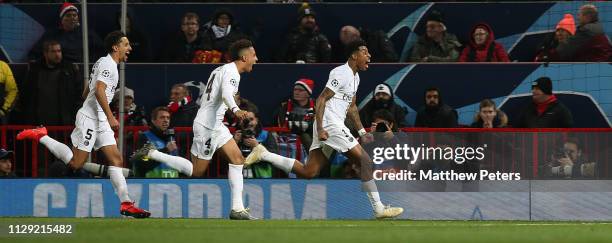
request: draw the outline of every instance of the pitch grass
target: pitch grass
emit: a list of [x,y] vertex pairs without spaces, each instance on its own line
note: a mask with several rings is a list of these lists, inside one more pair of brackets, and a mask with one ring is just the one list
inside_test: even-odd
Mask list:
[[[403,242],[534,242],[612,242],[612,222],[582,222],[470,221],[422,221],[388,220],[383,221],[369,220],[282,220],[234,221],[219,219],[120,219],[99,218],[0,218],[0,224],[3,228],[0,232],[0,242],[102,242],[106,243],[117,242],[175,243],[184,242],[243,242],[247,243],[268,242],[314,242],[318,243],[331,242],[337,243],[346,242],[391,242],[398,243]],[[47,235],[7,236],[7,224],[61,224],[74,224],[74,234],[65,236]]]

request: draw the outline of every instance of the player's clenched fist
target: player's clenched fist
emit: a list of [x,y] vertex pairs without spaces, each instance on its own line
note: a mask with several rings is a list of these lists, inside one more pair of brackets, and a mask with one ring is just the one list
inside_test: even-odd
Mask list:
[[120,125],[118,121],[113,117],[109,117],[108,120],[110,127],[114,130],[118,130]]
[[237,118],[241,120],[246,118],[247,116],[247,112],[243,110],[238,110],[234,113]]
[[326,141],[329,136],[327,132],[323,129],[318,129],[317,131],[319,138],[320,141]]

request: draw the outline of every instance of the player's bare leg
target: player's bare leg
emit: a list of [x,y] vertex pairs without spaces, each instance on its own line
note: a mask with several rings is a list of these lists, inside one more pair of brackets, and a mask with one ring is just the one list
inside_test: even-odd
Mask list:
[[360,178],[362,182],[362,190],[366,192],[374,212],[374,214],[377,219],[392,218],[399,216],[403,212],[403,208],[399,207],[384,206],[381,201],[380,198],[375,181],[372,176],[373,166],[371,158],[365,151],[361,145],[358,144],[344,153],[348,158],[350,162],[359,166],[360,168]]
[[231,139],[217,151],[222,158],[229,162],[228,176],[228,180],[230,185],[231,193],[232,208],[230,214],[230,219],[239,220],[252,220],[257,219],[251,216],[248,209],[244,208],[243,201],[243,176],[242,172],[245,158],[243,157],[242,153],[234,139]]
[[310,151],[308,159],[305,165],[300,162],[296,160],[295,161],[292,168],[292,172],[296,174],[300,178],[311,179],[317,176],[322,168],[328,163],[328,158],[324,154],[322,148],[318,148]]
[[112,184],[121,202],[120,213],[123,215],[129,216],[137,218],[146,218],[151,216],[150,212],[136,207],[135,208],[134,203],[129,197],[127,183],[123,174],[122,169],[122,158],[117,146],[113,144],[100,148],[109,162],[108,173]]
[[205,172],[207,171],[210,163],[210,160],[207,160],[201,159],[196,156],[192,154],[191,155],[193,166],[192,174],[189,176],[194,177],[203,177]]

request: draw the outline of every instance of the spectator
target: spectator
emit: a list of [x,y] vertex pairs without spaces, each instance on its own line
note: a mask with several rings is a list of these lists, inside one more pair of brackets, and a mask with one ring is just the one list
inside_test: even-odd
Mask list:
[[171,90],[170,99],[170,103],[168,104],[168,108],[171,115],[170,124],[171,127],[192,127],[194,119],[197,114],[199,107],[192,98],[187,87],[183,84],[174,84]]
[[555,50],[556,52],[556,60],[563,61],[586,62],[608,62],[612,56],[612,47],[609,40],[604,31],[602,23],[599,20],[597,8],[594,5],[588,4],[582,6],[579,11],[578,14],[579,25],[574,35],[568,38],[566,42],[561,42]]
[[295,82],[291,98],[281,103],[280,106],[275,113],[275,125],[279,127],[285,127],[290,129],[291,133],[296,134],[301,140],[302,144],[306,149],[307,152],[312,142],[312,132],[315,112],[314,108],[315,100],[311,98],[314,87],[314,80],[304,78]]
[[479,112],[474,116],[474,121],[471,125],[472,128],[498,128],[507,127],[508,122],[508,118],[506,114],[501,110],[497,109],[496,105],[494,101],[489,99],[485,99],[480,102]]
[[[61,45],[64,60],[69,63],[79,63],[83,62],[83,39],[79,21],[79,12],[76,6],[68,2],[64,2],[59,11],[60,23],[58,29],[47,30],[30,52],[29,56],[30,60],[36,60],[42,56],[43,43],[48,40],[53,40],[58,41]],[[101,56],[102,46],[102,40],[91,28],[88,32],[89,42],[89,58],[92,63],[96,57]]]
[[459,49],[461,45],[456,36],[448,32],[444,21],[440,12],[433,10],[427,18],[426,27],[426,34],[420,37],[413,48],[410,62],[457,62],[459,55]]
[[543,172],[545,176],[561,178],[597,178],[597,166],[596,162],[589,162],[583,152],[582,147],[578,139],[570,137],[564,142],[562,147],[555,150],[551,155],[551,161],[545,165]]
[[[133,12],[128,8],[126,19],[126,35],[130,42],[132,49],[129,55],[129,59],[131,63],[140,62],[152,62],[152,55],[148,38],[139,28],[135,26],[133,16]],[[116,18],[117,20],[115,28],[117,30],[121,29],[121,12],[118,12]]]
[[203,31],[202,35],[205,42],[211,45],[210,49],[218,51],[224,57],[219,61],[225,63],[230,61],[229,54],[227,51],[230,44],[240,39],[249,39],[236,24],[234,17],[230,11],[225,9],[220,9],[214,13],[213,17],[210,22],[206,23],[203,27]]
[[[133,90],[126,87],[124,94],[124,124],[127,126],[146,126],[147,122],[145,114],[144,107],[136,105],[134,95],[135,95]],[[117,89],[114,96],[114,99],[111,105],[113,114],[117,119],[119,116],[119,96],[121,90]]]
[[[253,111],[248,111],[247,116],[242,122],[234,134],[234,137],[244,156],[248,156],[254,147],[258,146],[260,143],[270,151],[276,151],[272,153],[278,153],[278,145],[272,133],[263,130],[258,118]],[[246,167],[243,172],[245,178],[272,178],[272,164],[265,162],[252,164],[250,167]]]
[[0,178],[13,178],[17,177],[15,173],[13,172],[12,167],[12,159],[13,153],[12,151],[8,151],[3,148],[1,149],[0,150]]
[[[163,106],[153,109],[151,116],[151,125],[147,131],[140,133],[137,145],[137,149],[146,146],[154,146],[158,151],[175,156],[178,155],[179,150],[174,139],[174,129],[169,129],[171,118],[168,108]],[[144,161],[133,158],[130,161],[132,165],[134,175],[137,177],[158,178],[175,178],[179,177],[179,172],[163,163],[155,161]],[[149,143],[152,145],[144,145]]]
[[550,61],[550,54],[553,53],[559,44],[560,43],[565,43],[569,37],[575,35],[576,29],[574,18],[571,14],[565,14],[564,17],[557,25],[554,35],[553,35],[541,45],[535,59],[536,62],[546,62]]
[[374,120],[373,114],[379,110],[388,110],[392,115],[395,121],[397,121],[395,125],[399,127],[406,127],[405,117],[406,115],[406,110],[401,106],[394,101],[394,97],[392,89],[389,85],[385,83],[381,83],[375,87],[373,94],[373,99],[368,102],[360,111],[360,116],[363,124],[367,125],[371,124]]
[[391,41],[387,37],[383,31],[374,31],[362,28],[358,29],[353,26],[348,25],[341,28],[339,38],[340,39],[339,48],[334,48],[336,62],[346,62],[346,52],[345,48],[348,44],[358,39],[362,39],[366,42],[368,50],[371,55],[371,62],[377,62],[381,63],[390,62],[398,62],[398,56]]
[[319,27],[316,22],[316,14],[308,4],[304,4],[299,11],[299,17],[298,19],[299,25],[289,32],[281,49],[277,59],[281,62],[286,62],[291,63],[295,62],[302,63],[325,63],[331,61],[331,46],[329,43],[328,38],[319,31]]
[[12,72],[10,68],[6,62],[0,61],[0,86],[4,86],[3,92],[0,92],[0,100],[2,101],[0,104],[0,125],[7,124],[9,119],[8,115],[14,106],[15,101],[18,95],[18,89]]
[[192,12],[186,12],[181,20],[181,32],[171,36],[166,42],[165,47],[162,53],[161,61],[166,62],[177,62],[190,63],[194,59],[194,55],[197,50],[203,50],[210,49],[210,44],[205,42],[203,36],[199,33],[200,25],[200,19],[198,15]]
[[53,40],[43,42],[43,54],[42,58],[30,64],[26,80],[23,85],[21,93],[21,100],[26,123],[32,125],[73,125],[75,116],[82,103],[83,80],[81,74],[77,65],[68,62],[63,59],[62,47],[60,43]]
[[532,100],[523,111],[514,127],[523,128],[568,128],[572,127],[573,123],[572,115],[568,108],[560,102],[552,92],[553,88],[551,79],[547,77],[540,77],[532,83]]
[[501,44],[495,41],[494,33],[491,27],[485,23],[476,24],[470,33],[470,43],[463,50],[459,58],[459,62],[510,62],[508,55]]
[[452,128],[457,127],[458,123],[458,114],[454,109],[447,105],[443,103],[442,95],[438,89],[434,87],[426,90],[425,95],[425,107],[421,108],[417,115],[415,123],[415,127],[445,128]]

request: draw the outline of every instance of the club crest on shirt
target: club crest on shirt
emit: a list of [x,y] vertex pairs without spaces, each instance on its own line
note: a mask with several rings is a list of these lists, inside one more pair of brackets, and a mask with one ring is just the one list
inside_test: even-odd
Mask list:
[[110,71],[108,70],[103,70],[102,72],[102,76],[106,78],[108,78],[110,75]]
[[334,78],[331,82],[331,84],[333,87],[337,87],[339,84],[339,82],[335,79]]
[[236,79],[232,79],[231,78],[230,83],[232,86],[237,86],[237,82]]

